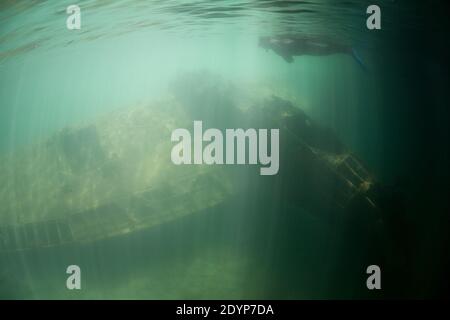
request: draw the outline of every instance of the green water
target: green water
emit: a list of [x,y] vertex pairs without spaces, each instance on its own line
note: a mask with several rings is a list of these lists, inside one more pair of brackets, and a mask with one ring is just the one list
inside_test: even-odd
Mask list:
[[[66,127],[86,126],[108,117],[113,112],[153,103],[163,110],[168,106],[160,102],[173,94],[173,84],[178,83],[189,92],[215,81],[220,88],[232,84],[219,99],[233,95],[245,102],[245,96],[276,95],[300,108],[319,125],[330,129],[365,165],[380,184],[402,197],[401,215],[394,215],[391,230],[380,241],[360,229],[357,222],[344,223],[321,217],[292,200],[301,181],[290,181],[288,172],[268,192],[259,180],[239,179],[240,190],[236,196],[202,212],[121,236],[87,243],[0,253],[0,299],[271,299],[421,297],[447,297],[448,225],[446,193],[448,189],[447,74],[441,65],[447,60],[444,26],[439,3],[422,4],[411,1],[377,1],[382,10],[382,30],[370,31],[366,28],[366,8],[372,1],[175,1],[90,1],[78,2],[81,9],[81,30],[67,30],[65,9],[72,1],[21,1],[0,3],[0,154],[2,161],[53,136]],[[351,55],[299,56],[289,64],[279,56],[258,46],[258,37],[279,34],[303,34],[330,37],[357,50],[368,69],[364,71]],[[381,264],[383,272],[383,291],[367,291],[365,268],[371,264]],[[66,268],[74,263],[82,269],[82,290],[68,290]],[[13,162],[2,166],[0,190],[6,193],[17,185],[6,179],[6,173],[24,170]],[[183,82],[178,82],[187,74],[198,75]],[[53,200],[51,193],[41,201]],[[20,203],[20,195],[13,200]]]

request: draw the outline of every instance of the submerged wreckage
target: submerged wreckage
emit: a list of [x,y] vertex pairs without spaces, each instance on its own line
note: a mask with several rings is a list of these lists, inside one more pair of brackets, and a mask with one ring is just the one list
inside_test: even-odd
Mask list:
[[[253,96],[233,94],[221,83],[202,74],[200,82],[182,79],[172,85],[173,95],[151,106],[129,108],[116,112],[89,125],[63,129],[47,139],[25,150],[7,156],[0,163],[0,252],[10,252],[80,243],[86,243],[130,233],[213,208],[232,199],[237,194],[248,189],[248,182],[242,183],[243,176],[260,189],[278,188],[283,191],[285,199],[314,214],[329,212],[345,215],[352,211],[356,202],[366,210],[377,210],[377,205],[372,195],[374,180],[369,172],[353,154],[329,131],[319,127],[305,113],[290,102],[272,94]],[[171,133],[175,128],[190,127],[195,120],[201,120],[208,126],[219,128],[280,128],[280,158],[279,173],[271,177],[245,173],[258,168],[251,166],[200,165],[175,166],[169,158],[173,144],[170,139]],[[295,180],[295,188],[290,187]]]

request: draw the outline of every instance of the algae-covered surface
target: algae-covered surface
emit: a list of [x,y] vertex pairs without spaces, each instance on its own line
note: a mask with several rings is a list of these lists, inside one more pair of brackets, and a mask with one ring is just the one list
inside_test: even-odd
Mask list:
[[170,136],[173,129],[189,125],[188,118],[174,99],[160,102],[164,108],[153,105],[128,108],[99,119],[96,123],[63,129],[36,145],[12,155],[2,163],[3,186],[1,196],[2,208],[0,212],[4,250],[11,250],[50,246],[66,243],[104,238],[156,225],[215,205],[223,201],[231,193],[230,182],[219,167],[197,166],[176,166],[170,161],[171,145]]

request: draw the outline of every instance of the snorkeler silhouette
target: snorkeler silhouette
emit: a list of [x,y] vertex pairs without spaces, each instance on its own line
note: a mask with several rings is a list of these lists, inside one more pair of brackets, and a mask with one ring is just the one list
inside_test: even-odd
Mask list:
[[291,63],[294,61],[293,56],[307,55],[318,56],[337,54],[348,54],[352,56],[365,71],[367,69],[365,65],[355,49],[348,45],[335,42],[330,39],[314,37],[294,35],[279,35],[281,36],[265,37],[259,37],[259,46],[267,50],[270,49],[283,58],[286,62]]

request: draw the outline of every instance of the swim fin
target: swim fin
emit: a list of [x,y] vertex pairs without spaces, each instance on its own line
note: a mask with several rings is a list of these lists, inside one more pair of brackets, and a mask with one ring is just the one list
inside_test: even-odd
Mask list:
[[360,66],[363,70],[367,72],[368,70],[365,64],[360,56],[356,50],[357,49],[352,48],[351,52],[352,56]]

